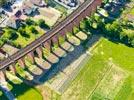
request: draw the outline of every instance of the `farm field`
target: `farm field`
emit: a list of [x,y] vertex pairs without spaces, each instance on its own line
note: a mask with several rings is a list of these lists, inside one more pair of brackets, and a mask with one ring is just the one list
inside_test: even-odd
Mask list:
[[86,99],[95,100],[113,99],[118,100],[127,100],[125,99],[132,100],[133,97],[134,99],[134,62],[133,64],[134,58],[134,48],[131,48],[119,43],[114,43],[103,37],[99,40],[99,44],[96,47],[92,52],[93,54],[92,58],[88,60],[88,61],[84,66],[83,64],[84,67],[80,72],[76,78],[70,85],[68,89],[61,95],[61,100],[66,98],[66,100],[75,100],[73,99],[80,100],[88,100]]

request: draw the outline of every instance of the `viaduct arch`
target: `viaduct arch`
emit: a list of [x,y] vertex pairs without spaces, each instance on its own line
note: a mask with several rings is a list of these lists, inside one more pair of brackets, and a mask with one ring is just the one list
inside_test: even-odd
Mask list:
[[16,74],[15,63],[18,62],[20,66],[25,67],[25,63],[24,58],[26,55],[34,64],[34,52],[35,50],[38,55],[38,57],[42,57],[43,55],[42,47],[44,47],[48,50],[51,51],[51,47],[52,43],[59,43],[59,38],[60,36],[64,37],[65,40],[66,36],[67,31],[68,32],[72,32],[74,26],[79,26],[81,20],[82,21],[86,16],[90,16],[93,12],[95,12],[97,8],[97,6],[100,6],[102,2],[102,0],[86,0],[84,3],[73,12],[65,19],[56,26],[52,28],[52,29],[45,34],[41,36],[41,37],[34,41],[30,44],[28,45],[9,57],[1,61],[0,62],[0,77],[5,77],[4,73],[7,68],[8,68],[14,72]]

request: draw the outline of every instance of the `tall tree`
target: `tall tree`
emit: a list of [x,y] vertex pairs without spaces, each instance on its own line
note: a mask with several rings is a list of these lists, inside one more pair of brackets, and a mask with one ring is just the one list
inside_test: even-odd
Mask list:
[[0,7],[7,3],[7,0],[0,0]]

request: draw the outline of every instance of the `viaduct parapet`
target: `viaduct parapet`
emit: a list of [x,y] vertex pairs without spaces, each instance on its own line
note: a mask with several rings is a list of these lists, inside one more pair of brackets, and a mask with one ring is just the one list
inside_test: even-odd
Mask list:
[[43,57],[43,53],[42,48],[46,48],[47,50],[51,52],[52,46],[52,44],[56,43],[60,45],[59,42],[59,37],[61,37],[61,36],[65,39],[66,39],[66,35],[68,32],[72,32],[74,26],[79,27],[80,23],[86,16],[90,16],[92,13],[96,11],[98,5],[99,6],[100,6],[102,2],[102,0],[86,0],[83,4],[72,13],[65,19],[57,25],[54,27],[49,31],[33,42],[24,48],[23,48],[14,54],[7,58],[1,61],[0,62],[0,79],[4,79],[5,76],[4,73],[7,68],[11,70],[12,72],[16,73],[15,64],[18,62],[19,65],[24,68],[25,67],[25,63],[24,58],[27,57],[31,60],[32,63],[36,62],[35,61],[34,56],[34,52],[36,52],[38,56],[38,57]]

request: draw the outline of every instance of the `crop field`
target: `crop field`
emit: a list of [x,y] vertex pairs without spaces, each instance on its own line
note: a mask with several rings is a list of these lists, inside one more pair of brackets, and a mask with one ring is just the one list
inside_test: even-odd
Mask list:
[[119,43],[115,43],[105,38],[101,38],[99,42],[100,42],[98,46],[92,51],[93,55],[91,59],[87,60],[89,61],[84,65],[83,64],[84,67],[70,85],[68,89],[61,95],[61,100],[64,98],[64,100],[75,100],[73,99],[80,100],[88,100],[86,99],[93,100],[101,100],[108,99],[113,100],[111,99],[120,100],[124,100],[128,99],[129,100],[134,100],[132,99],[134,96],[134,64],[134,48],[131,48]]

